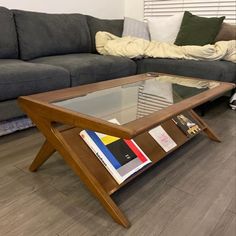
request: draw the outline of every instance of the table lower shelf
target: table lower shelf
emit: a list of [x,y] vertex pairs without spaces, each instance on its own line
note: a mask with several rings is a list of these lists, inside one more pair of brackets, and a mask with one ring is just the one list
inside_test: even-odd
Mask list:
[[[103,165],[97,158],[80,136],[81,128],[70,127],[61,129],[57,127],[50,121],[48,121],[43,118],[35,118],[33,113],[30,113],[38,127],[45,135],[46,139],[30,167],[30,171],[37,171],[40,166],[56,151],[60,153],[62,157],[71,168],[81,179],[88,188],[100,202],[113,219],[118,223],[127,228],[131,225],[129,221],[110,196],[119,189],[154,165],[159,161],[189,140],[191,139],[176,125],[172,119],[166,121],[160,124],[169,135],[175,142],[177,146],[169,152],[166,153],[152,137],[146,132],[134,138],[135,141],[149,158],[151,159],[152,163],[140,170],[120,185],[118,184]],[[196,113],[189,109],[188,114],[197,121],[202,131],[213,141],[220,142],[220,140],[217,136],[211,129]]]
[[[152,163],[140,170],[125,181],[121,184],[118,184],[101,163],[87,145],[83,141],[79,134],[81,129],[77,128],[73,128],[66,130],[62,131],[61,135],[62,134],[65,140],[69,143],[70,147],[77,156],[80,159],[90,172],[98,181],[107,193],[110,195],[126,184],[133,179],[148,169],[162,159],[167,155],[185,143],[190,140],[179,128],[171,119],[161,124],[161,125],[170,136],[176,143],[177,147],[166,153],[158,144],[147,132],[138,136],[134,138],[135,142],[139,145],[146,155],[151,159]],[[202,124],[201,128],[203,131],[205,127]]]

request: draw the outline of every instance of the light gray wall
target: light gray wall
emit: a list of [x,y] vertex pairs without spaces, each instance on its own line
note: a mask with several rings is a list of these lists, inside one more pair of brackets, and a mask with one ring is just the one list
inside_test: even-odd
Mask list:
[[124,15],[128,17],[134,18],[139,20],[143,20],[143,8],[144,0],[125,0],[124,9]]
[[124,17],[124,0],[0,0],[0,6],[4,6],[11,9],[19,9],[35,11],[40,11],[44,12],[53,13],[57,12],[58,13],[62,12],[69,13],[76,12],[84,14],[87,14],[102,18],[111,18],[109,19],[115,18],[119,19]]

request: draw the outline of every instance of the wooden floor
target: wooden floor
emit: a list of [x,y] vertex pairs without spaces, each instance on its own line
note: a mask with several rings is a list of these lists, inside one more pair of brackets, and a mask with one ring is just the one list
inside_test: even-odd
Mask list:
[[229,109],[224,101],[209,110],[205,118],[223,140],[221,144],[213,142],[206,138],[198,136],[161,162],[114,195],[115,200],[131,221],[132,225],[128,230],[115,223],[103,209],[95,198],[91,195],[80,181],[66,165],[57,153],[36,173],[30,173],[27,169],[43,141],[43,137],[34,129],[21,132],[0,138],[0,235],[4,236],[69,235],[67,236],[96,235],[103,236],[107,235],[188,236],[199,236],[203,235],[216,236],[236,236],[236,120],[236,112]]

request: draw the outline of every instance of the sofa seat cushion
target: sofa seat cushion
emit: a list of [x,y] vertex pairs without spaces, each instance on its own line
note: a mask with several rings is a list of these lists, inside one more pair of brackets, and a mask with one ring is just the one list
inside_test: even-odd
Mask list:
[[72,54],[59,56],[55,56],[40,58],[30,61],[36,63],[41,63],[53,65],[63,67],[69,71],[71,76],[71,86],[74,86],[112,79],[120,77],[132,75],[136,73],[136,66],[135,62],[127,58],[118,57],[112,56],[103,56],[95,54],[90,54],[84,53],[86,54]]
[[16,30],[13,14],[11,11],[6,8],[2,7],[0,7],[0,58],[3,58],[14,59],[18,58],[18,46]]
[[25,62],[20,60],[8,59],[0,59],[0,101],[14,99],[22,95],[28,95],[62,88],[69,87],[70,81],[69,72],[62,68],[48,65],[44,65]]
[[20,108],[18,104],[17,99],[11,99],[13,100],[1,101],[0,104],[0,122],[6,120],[12,119],[13,118],[20,117],[25,115],[23,111]]
[[28,60],[39,57],[44,56],[58,55],[72,53],[91,52],[91,43],[90,34],[87,22],[86,16],[81,14],[52,14],[32,12],[16,10],[14,12],[18,35],[19,39],[19,43],[21,59]]
[[179,75],[199,78],[204,79],[215,80],[227,82],[236,82],[236,67],[234,63],[225,61],[201,61],[187,60],[165,59],[154,59],[149,58],[137,61],[137,67],[138,73],[152,72],[156,72],[174,74]]

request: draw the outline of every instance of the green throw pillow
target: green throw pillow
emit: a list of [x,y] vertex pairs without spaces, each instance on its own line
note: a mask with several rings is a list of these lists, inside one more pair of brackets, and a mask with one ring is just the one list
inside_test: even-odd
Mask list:
[[175,44],[180,46],[187,45],[198,45],[202,46],[204,45],[213,43],[221,27],[222,22],[225,18],[224,16],[219,18],[215,17],[209,18],[201,17],[194,15],[187,11],[186,11],[183,18],[179,32],[175,41]]

